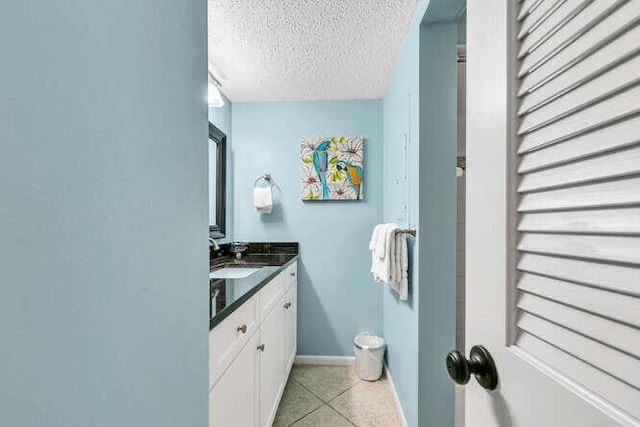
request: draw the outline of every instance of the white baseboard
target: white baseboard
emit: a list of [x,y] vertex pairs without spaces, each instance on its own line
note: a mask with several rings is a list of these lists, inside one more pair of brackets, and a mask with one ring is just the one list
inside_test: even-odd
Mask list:
[[387,379],[389,383],[392,395],[393,396],[400,420],[403,427],[408,427],[408,425],[404,414],[403,409],[392,378],[391,373],[388,367],[385,362],[384,366],[385,370]]
[[294,363],[299,364],[331,365],[338,366],[350,366],[355,364],[355,356],[311,356],[303,355],[301,356],[296,356]]

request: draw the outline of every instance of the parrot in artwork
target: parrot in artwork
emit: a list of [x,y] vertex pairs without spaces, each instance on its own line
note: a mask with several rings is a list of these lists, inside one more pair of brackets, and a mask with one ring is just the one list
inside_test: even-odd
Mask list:
[[362,188],[363,184],[362,175],[362,167],[353,165],[342,160],[338,160],[336,164],[337,170],[346,171],[347,177],[350,184],[354,189],[356,193],[356,198],[358,201],[361,197]]
[[329,167],[328,150],[331,142],[327,140],[318,145],[318,147],[314,150],[313,155],[313,164],[316,171],[320,179],[322,186],[322,199],[329,199],[329,193],[327,183],[327,178],[326,173]]

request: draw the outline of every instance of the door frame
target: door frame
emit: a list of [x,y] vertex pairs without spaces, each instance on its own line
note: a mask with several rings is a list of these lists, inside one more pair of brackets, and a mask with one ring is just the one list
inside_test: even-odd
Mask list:
[[419,425],[453,425],[455,408],[454,385],[447,373],[444,361],[448,352],[455,348],[456,310],[456,268],[457,184],[455,172],[457,156],[457,72],[458,19],[467,6],[465,0],[431,0],[420,24],[419,51],[419,199],[418,253],[419,275],[418,295],[419,330],[418,415]]

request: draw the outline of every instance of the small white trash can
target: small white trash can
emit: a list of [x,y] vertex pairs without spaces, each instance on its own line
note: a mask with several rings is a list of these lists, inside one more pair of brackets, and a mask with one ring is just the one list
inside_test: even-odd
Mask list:
[[375,381],[379,379],[382,373],[383,363],[383,359],[385,348],[385,343],[384,339],[374,334],[367,333],[363,333],[356,336],[354,340],[355,364],[357,374],[361,379],[369,381]]

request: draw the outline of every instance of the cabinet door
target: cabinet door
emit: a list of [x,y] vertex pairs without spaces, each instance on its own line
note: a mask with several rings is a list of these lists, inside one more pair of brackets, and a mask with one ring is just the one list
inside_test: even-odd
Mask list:
[[283,328],[284,322],[283,297],[280,297],[278,302],[270,313],[269,312],[260,327],[260,362],[259,367],[260,385],[259,390],[260,402],[259,406],[260,418],[260,426],[270,426],[275,414],[280,395],[285,383],[284,378],[284,366],[283,362],[284,356],[284,332]]
[[258,367],[259,359],[257,347],[259,340],[259,335],[257,332],[247,343],[210,392],[209,400],[209,423],[210,427],[256,427],[258,420]]
[[295,357],[297,348],[297,287],[294,283],[287,291],[284,298],[284,302],[283,306],[284,310],[284,369],[285,374],[289,371]]
[[258,299],[256,295],[246,302],[210,331],[209,338],[209,388],[213,387],[218,379],[237,356],[247,343],[251,336],[257,333],[258,325]]

